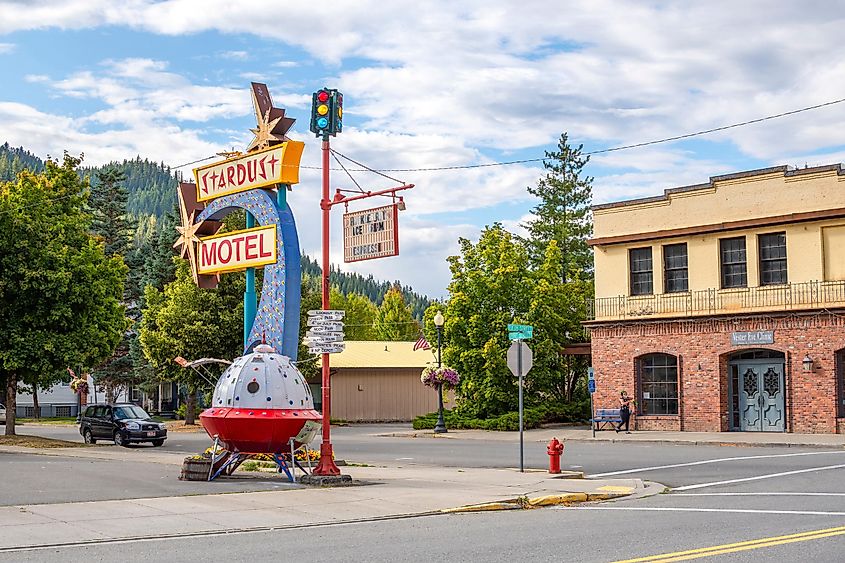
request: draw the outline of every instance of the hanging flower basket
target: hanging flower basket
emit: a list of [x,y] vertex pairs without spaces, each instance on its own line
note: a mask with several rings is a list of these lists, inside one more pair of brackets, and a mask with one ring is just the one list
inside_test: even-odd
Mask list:
[[436,388],[440,385],[446,390],[455,389],[459,384],[460,380],[460,376],[456,370],[445,366],[439,367],[428,366],[422,371],[420,379],[423,384],[429,387]]
[[80,395],[87,394],[89,390],[88,382],[83,379],[79,378],[74,378],[71,382],[70,386],[73,392]]

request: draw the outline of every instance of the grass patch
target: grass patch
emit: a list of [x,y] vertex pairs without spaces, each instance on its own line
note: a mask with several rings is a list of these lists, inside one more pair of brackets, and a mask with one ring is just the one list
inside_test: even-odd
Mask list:
[[16,418],[16,423],[25,424],[57,425],[76,425],[76,417],[51,417],[49,418]]
[[264,469],[274,469],[277,467],[275,463],[271,462],[251,460],[249,460],[240,465],[239,469],[243,471],[247,471],[251,472],[260,471]]
[[7,446],[17,446],[33,448],[55,448],[78,447],[87,447],[87,445],[81,442],[73,442],[36,436],[22,435],[9,436],[5,435],[0,435],[0,445]]

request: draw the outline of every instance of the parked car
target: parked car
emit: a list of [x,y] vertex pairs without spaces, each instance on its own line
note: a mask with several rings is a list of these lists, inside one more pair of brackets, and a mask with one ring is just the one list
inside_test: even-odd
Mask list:
[[0,423],[1,421],[4,425],[5,424],[6,418],[6,410],[5,406],[1,403],[0,404]]
[[131,444],[148,442],[155,446],[162,446],[167,437],[167,431],[165,425],[154,421],[140,406],[128,404],[94,404],[87,407],[80,419],[79,430],[84,439],[85,443],[94,444],[99,440],[114,441],[115,445],[127,447]]

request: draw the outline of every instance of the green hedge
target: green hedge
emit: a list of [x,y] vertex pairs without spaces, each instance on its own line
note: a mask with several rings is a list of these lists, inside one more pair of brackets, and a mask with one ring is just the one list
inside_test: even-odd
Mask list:
[[[543,405],[524,409],[524,429],[536,428],[545,423],[587,421],[590,417],[589,400],[584,401],[574,401],[565,404]],[[519,417],[518,412],[510,412],[493,418],[481,419],[462,416],[454,411],[446,410],[444,416],[447,428],[460,429],[478,429],[502,431],[519,431]],[[418,430],[425,429],[434,429],[438,416],[437,411],[417,417],[413,422],[413,428]]]

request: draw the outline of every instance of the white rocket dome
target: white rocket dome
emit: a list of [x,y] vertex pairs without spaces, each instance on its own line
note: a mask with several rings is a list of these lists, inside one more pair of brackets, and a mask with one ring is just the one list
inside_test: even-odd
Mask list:
[[278,409],[296,410],[313,409],[314,405],[309,385],[300,371],[294,366],[289,357],[276,353],[271,346],[263,344],[255,347],[254,352],[238,358],[221,374],[214,391],[211,408]]

